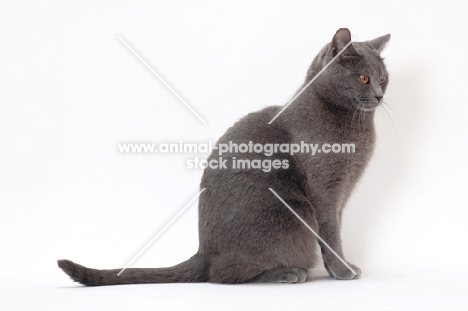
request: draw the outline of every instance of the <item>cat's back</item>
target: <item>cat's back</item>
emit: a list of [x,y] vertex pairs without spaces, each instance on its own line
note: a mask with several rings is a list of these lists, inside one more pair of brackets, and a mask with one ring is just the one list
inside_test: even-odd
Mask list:
[[261,110],[247,114],[226,131],[226,132],[218,141],[218,143],[227,143],[230,141],[238,143],[248,143],[250,140],[253,143],[279,143],[287,140],[288,134],[286,130],[281,127],[279,123],[268,124],[275,116],[278,112],[281,106],[269,106]]
[[[211,154],[207,159],[208,162],[212,161],[225,162],[227,167],[218,168],[207,167],[204,171],[201,183],[202,187],[209,187],[218,186],[220,181],[229,181],[232,185],[232,178],[239,178],[253,182],[268,182],[268,180],[275,178],[277,172],[270,171],[268,175],[261,169],[251,169],[250,164],[254,161],[263,161],[267,160],[271,162],[275,159],[284,160],[284,159],[291,160],[288,154],[283,154],[276,152],[269,154],[265,150],[266,145],[288,143],[290,140],[290,133],[279,123],[268,124],[281,108],[280,106],[269,106],[261,110],[247,114],[227,130],[225,134],[220,137],[214,149]],[[236,164],[241,162],[246,163],[244,167],[237,166]],[[261,147],[261,151],[255,148]]]

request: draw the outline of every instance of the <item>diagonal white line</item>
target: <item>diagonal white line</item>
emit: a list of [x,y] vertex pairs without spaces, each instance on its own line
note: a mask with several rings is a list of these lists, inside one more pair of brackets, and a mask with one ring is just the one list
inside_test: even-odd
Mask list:
[[335,61],[340,55],[340,54],[344,52],[348,46],[352,44],[353,40],[352,40],[347,44],[346,44],[344,48],[323,67],[314,77],[311,81],[310,81],[292,98],[281,110],[275,117],[271,119],[271,121],[267,124],[271,124],[279,115],[283,113],[285,109],[287,109],[297,97],[325,71],[329,65]]
[[161,76],[152,69],[146,62],[146,61],[141,58],[129,45],[123,38],[119,36],[119,40],[140,60],[160,81],[181,101],[203,124],[207,124],[198,114],[188,103],[173,90],[171,86],[164,81]]
[[128,268],[130,264],[140,256],[164,231],[187,209],[195,199],[199,197],[201,194],[206,188],[202,188],[202,190],[183,207],[166,225],[148,242],[127,264],[123,269],[121,269],[117,276],[119,276]]
[[323,244],[341,261],[354,275],[358,274],[350,267],[348,263],[337,254],[320,236],[297,214],[272,188],[268,188],[288,209],[306,226]]

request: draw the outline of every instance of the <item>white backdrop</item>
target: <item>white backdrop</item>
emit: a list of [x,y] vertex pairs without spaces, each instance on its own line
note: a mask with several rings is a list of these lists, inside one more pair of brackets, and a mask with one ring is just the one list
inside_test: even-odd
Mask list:
[[[334,309],[438,309],[467,309],[463,293],[467,288],[466,243],[467,196],[466,128],[468,123],[466,98],[466,3],[439,2],[293,1],[173,1],[169,2],[129,1],[2,1],[0,5],[0,189],[2,262],[0,305],[13,309],[165,308],[170,309],[247,309],[269,305],[280,308],[306,306]],[[312,271],[310,282],[302,285],[247,285],[175,284],[113,287],[86,289],[75,285],[56,267],[56,260],[64,258],[95,268],[121,268],[196,194],[202,171],[185,169],[186,155],[119,155],[118,142],[197,142],[214,141],[241,116],[269,105],[286,103],[302,83],[311,60],[341,26],[349,28],[357,42],[389,33],[393,36],[384,53],[391,78],[386,97],[391,104],[377,113],[378,146],[372,161],[346,209],[343,236],[346,257],[364,270],[363,279],[351,282],[330,281],[320,267]],[[132,267],[154,267],[174,265],[195,253],[198,245],[196,204],[192,206],[133,263]],[[118,39],[121,35],[209,124],[203,125]]]

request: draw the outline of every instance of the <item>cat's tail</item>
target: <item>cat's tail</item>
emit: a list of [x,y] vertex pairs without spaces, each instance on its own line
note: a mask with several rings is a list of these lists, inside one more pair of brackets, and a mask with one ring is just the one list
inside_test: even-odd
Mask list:
[[207,269],[206,261],[200,256],[196,254],[188,260],[172,267],[164,268],[130,268],[126,269],[119,275],[121,269],[109,270],[101,270],[88,268],[68,260],[58,260],[58,266],[76,282],[89,286],[115,285],[128,284],[154,283],[195,282],[207,282],[207,277],[206,273]]

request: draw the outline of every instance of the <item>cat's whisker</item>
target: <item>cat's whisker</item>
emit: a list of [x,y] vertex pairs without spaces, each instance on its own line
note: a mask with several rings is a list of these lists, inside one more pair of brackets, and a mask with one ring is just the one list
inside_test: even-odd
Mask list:
[[389,122],[392,123],[392,119],[389,113],[385,107],[383,101],[379,107],[378,111],[381,112],[384,120],[386,129],[388,129],[388,124],[387,119],[389,119]]
[[355,109],[353,115],[351,122],[353,123],[354,119],[355,116],[357,111],[359,110]]
[[394,99],[385,97],[383,100],[383,101],[387,106],[397,113],[402,114],[403,112],[401,108],[401,107],[398,106]]
[[386,109],[388,108],[394,116],[394,117],[396,121],[400,121],[401,119],[402,112],[395,103],[391,102],[390,100],[384,99],[383,103],[382,101],[382,106]]
[[398,135],[401,135],[401,130],[403,127],[403,123],[401,119],[400,115],[396,109],[394,109],[394,106],[390,105],[390,102],[386,100],[385,99],[382,103],[382,113],[386,115],[389,119],[393,129]]
[[401,117],[404,113],[396,107],[397,106],[388,102],[385,102],[384,104],[386,108],[388,108],[397,120],[401,120]]
[[365,119],[365,112],[362,110],[360,110],[360,118],[359,116],[360,123],[359,121],[360,125],[360,130],[364,130],[365,128],[364,117]]

